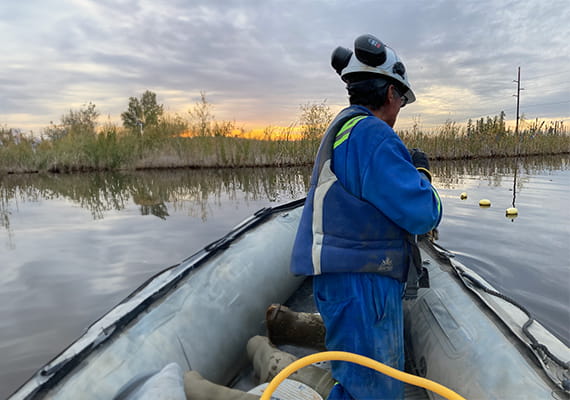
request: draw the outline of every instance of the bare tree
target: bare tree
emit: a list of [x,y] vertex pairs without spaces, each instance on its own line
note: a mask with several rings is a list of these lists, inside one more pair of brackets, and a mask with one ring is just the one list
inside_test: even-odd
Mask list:
[[300,106],[301,109],[300,122],[302,130],[303,139],[319,141],[334,117],[325,99],[323,102],[317,103],[308,103]]
[[210,136],[212,133],[212,124],[214,117],[211,110],[213,106],[207,101],[205,92],[201,90],[200,95],[200,101],[195,104],[193,108],[188,111],[190,115],[192,121],[191,128],[194,134],[198,136]]

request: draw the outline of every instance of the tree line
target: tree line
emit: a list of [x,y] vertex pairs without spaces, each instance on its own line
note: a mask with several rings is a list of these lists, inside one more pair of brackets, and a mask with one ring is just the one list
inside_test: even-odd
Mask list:
[[[77,110],[72,109],[66,114],[62,116],[59,125],[51,122],[49,126],[45,128],[43,134],[48,138],[52,140],[59,140],[69,135],[96,135],[97,121],[100,115],[94,103],[90,102]],[[155,126],[159,123],[164,112],[164,108],[162,104],[158,104],[157,97],[155,93],[148,90],[142,94],[140,98],[130,96],[127,110],[121,114],[122,123],[124,128],[142,133],[144,132],[145,127]]]
[[[129,97],[127,110],[121,113],[122,127],[132,133],[137,133],[141,135],[149,128],[157,128],[167,118],[164,114],[164,105],[158,103],[156,93],[147,90],[139,97]],[[174,117],[174,123],[193,136],[227,136],[238,128],[233,121],[216,121],[212,111],[212,104],[207,100],[205,91],[200,91],[200,100],[187,112],[191,122],[188,124],[179,116]],[[93,135],[97,134],[97,121],[100,116],[94,103],[90,102],[77,110],[71,110],[61,117],[60,123],[50,122],[49,126],[44,129],[42,135],[52,140],[59,140],[66,136]],[[299,121],[301,138],[318,140],[333,118],[333,114],[328,105],[325,101],[316,103],[307,103],[300,106],[300,112]]]

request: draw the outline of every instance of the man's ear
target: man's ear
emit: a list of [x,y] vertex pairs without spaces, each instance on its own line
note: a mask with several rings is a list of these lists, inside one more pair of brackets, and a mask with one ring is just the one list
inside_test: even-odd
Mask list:
[[388,95],[390,102],[391,103],[397,100],[395,93],[396,90],[394,85],[392,84],[390,84],[388,88]]

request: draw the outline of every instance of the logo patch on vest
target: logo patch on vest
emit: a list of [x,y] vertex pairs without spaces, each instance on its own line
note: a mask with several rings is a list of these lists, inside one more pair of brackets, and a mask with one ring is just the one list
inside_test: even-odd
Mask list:
[[388,256],[387,258],[383,259],[379,266],[377,267],[377,271],[380,272],[388,272],[393,270],[393,266],[392,261]]

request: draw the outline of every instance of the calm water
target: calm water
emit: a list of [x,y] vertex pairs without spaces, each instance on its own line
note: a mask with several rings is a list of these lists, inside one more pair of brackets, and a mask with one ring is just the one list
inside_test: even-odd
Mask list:
[[[14,390],[39,367],[59,353],[92,322],[120,301],[147,278],[163,268],[180,261],[224,234],[232,227],[258,209],[304,196],[311,168],[243,169],[231,171],[176,171],[127,174],[37,175],[0,177],[0,375],[0,399]],[[528,307],[538,319],[568,344],[570,340],[570,289],[569,264],[570,213],[567,206],[570,195],[570,157],[555,157],[543,159],[456,162],[434,164],[435,183],[443,197],[445,216],[439,230],[441,245],[455,252],[460,260],[475,269],[498,288]],[[514,200],[520,216],[513,220],[505,218],[505,209],[512,206]],[[477,205],[480,198],[490,198],[492,206],[483,210]],[[466,191],[470,197],[460,201],[459,193]]]

